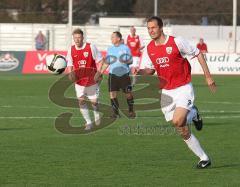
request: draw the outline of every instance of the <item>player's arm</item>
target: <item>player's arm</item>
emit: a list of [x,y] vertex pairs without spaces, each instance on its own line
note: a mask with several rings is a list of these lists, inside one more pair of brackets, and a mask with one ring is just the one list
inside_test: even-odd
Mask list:
[[198,56],[197,57],[200,64],[204,73],[204,74],[206,81],[207,84],[209,88],[212,92],[215,92],[216,90],[216,86],[215,82],[212,77],[211,75],[208,67],[204,57],[202,53],[200,52]]
[[103,58],[102,65],[99,72],[102,74],[103,74],[106,69],[107,69],[109,65],[106,61],[106,58]]
[[102,79],[102,75],[107,68],[108,68],[109,64],[105,62],[107,61],[106,60],[104,57],[101,62],[100,68],[99,68],[94,77],[94,80],[97,82],[101,80]]
[[73,66],[73,62],[71,54],[71,48],[70,48],[67,53],[66,59],[67,61],[67,65],[66,72],[68,73],[68,77],[70,81],[75,82],[76,79],[74,70]]
[[144,69],[140,69],[138,72],[139,75],[152,75],[156,72],[155,71],[154,69],[146,68]]
[[151,60],[149,56],[148,55],[147,48],[145,48],[143,52],[142,57],[140,63],[139,69],[138,70],[138,74],[141,75],[153,75],[155,72],[155,70]]
[[[102,80],[102,76],[100,74],[97,78],[96,75],[97,74],[98,76],[98,72],[101,70],[103,63],[104,60],[102,54],[97,48],[94,44],[91,44],[90,46],[91,48],[92,56],[96,63],[97,67],[97,72],[94,77],[94,79],[97,83],[98,82]],[[96,76],[96,80],[95,78]]]
[[180,54],[185,54],[190,56],[194,58],[195,57],[197,57],[200,64],[204,73],[207,85],[208,85],[210,90],[213,92],[217,91],[216,90],[216,85],[211,75],[208,67],[204,57],[203,55],[196,46],[191,45],[188,41],[180,37],[176,37],[178,38],[175,38],[175,41],[179,50],[182,53]]
[[67,71],[69,80],[73,82],[75,82],[76,79],[74,69],[73,71],[73,66],[69,66],[68,68],[67,66]]
[[140,37],[139,36],[140,44],[140,49],[139,47],[140,53],[144,48],[145,46],[142,38]]

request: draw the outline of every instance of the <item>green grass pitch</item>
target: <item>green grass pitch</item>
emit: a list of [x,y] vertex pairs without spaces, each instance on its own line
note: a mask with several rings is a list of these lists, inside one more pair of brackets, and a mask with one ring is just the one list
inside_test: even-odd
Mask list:
[[[195,102],[199,109],[204,120],[203,130],[199,132],[192,128],[193,132],[212,159],[212,167],[204,170],[196,170],[195,166],[198,160],[188,148],[169,123],[165,122],[160,110],[144,111],[138,111],[136,120],[128,120],[125,116],[119,119],[111,125],[96,132],[88,135],[70,134],[63,134],[57,131],[54,126],[55,117],[64,112],[73,112],[72,125],[78,127],[84,124],[78,109],[57,106],[48,99],[48,90],[60,76],[46,75],[6,75],[0,75],[0,165],[0,184],[14,186],[36,186],[40,185],[67,186],[186,186],[240,186],[240,143],[239,139],[240,129],[239,125],[240,117],[240,76],[214,76],[218,87],[217,94],[211,94],[206,86],[202,76],[193,76],[193,81],[196,98]],[[101,102],[109,103],[105,77],[101,85]],[[72,98],[75,94],[73,88],[68,89],[66,95]],[[141,134],[135,129],[142,128]]]

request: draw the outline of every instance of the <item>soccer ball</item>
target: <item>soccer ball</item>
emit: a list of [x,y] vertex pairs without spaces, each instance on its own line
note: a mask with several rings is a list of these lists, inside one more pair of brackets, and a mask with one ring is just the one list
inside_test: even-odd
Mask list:
[[46,62],[47,68],[52,74],[56,74],[56,75],[60,74],[64,72],[67,66],[67,63],[65,57],[61,55],[57,54],[54,54],[46,56]]

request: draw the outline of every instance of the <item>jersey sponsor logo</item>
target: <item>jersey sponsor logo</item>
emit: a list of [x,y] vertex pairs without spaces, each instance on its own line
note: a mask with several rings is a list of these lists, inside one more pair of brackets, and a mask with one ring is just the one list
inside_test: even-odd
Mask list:
[[83,54],[85,58],[87,58],[89,54],[88,52],[84,52]]
[[160,57],[162,58],[157,58],[156,61],[157,64],[164,64],[169,62],[169,58],[167,57]]
[[80,60],[78,63],[79,67],[85,67],[85,66],[87,62],[86,60]]
[[172,52],[172,47],[166,47],[166,50],[167,54],[171,54]]
[[133,47],[135,47],[136,46],[136,42],[130,42],[130,46]]
[[160,57],[162,58],[157,58],[156,60],[156,64],[160,65],[160,67],[168,67],[169,66],[168,61],[169,63],[169,58],[167,57]]
[[18,67],[19,63],[19,60],[15,58],[12,54],[8,53],[1,55],[0,58],[0,71],[10,71]]

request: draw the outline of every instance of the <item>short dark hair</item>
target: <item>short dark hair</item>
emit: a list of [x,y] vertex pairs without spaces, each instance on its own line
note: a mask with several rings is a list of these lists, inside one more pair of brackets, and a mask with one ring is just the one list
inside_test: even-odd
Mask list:
[[121,41],[122,37],[122,34],[118,31],[114,31],[113,33],[117,35],[117,37],[121,38],[120,39]]
[[77,29],[74,29],[72,33],[73,35],[76,34],[81,34],[83,37],[83,31],[79,28],[75,28]]
[[147,24],[148,22],[157,21],[158,26],[161,28],[163,27],[163,22],[161,18],[156,16],[153,16],[147,19]]

